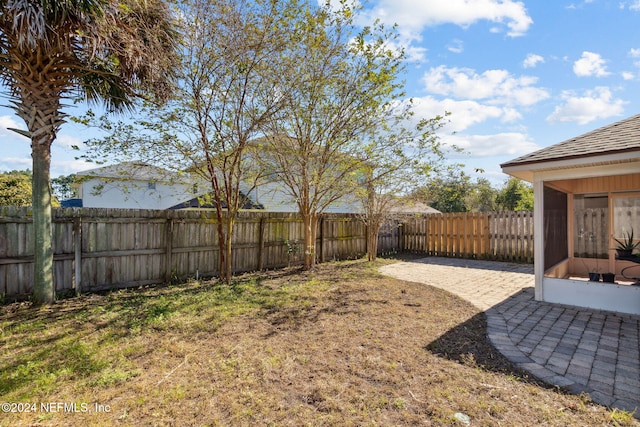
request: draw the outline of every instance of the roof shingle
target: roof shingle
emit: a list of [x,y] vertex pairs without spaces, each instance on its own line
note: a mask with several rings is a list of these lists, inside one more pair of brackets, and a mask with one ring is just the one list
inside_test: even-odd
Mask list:
[[573,138],[525,155],[500,165],[502,168],[522,165],[577,158],[595,157],[600,155],[634,151],[640,151],[640,114],[639,114],[589,132]]

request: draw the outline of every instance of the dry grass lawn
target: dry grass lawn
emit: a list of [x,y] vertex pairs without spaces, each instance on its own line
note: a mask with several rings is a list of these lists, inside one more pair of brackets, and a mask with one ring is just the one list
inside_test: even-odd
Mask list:
[[0,401],[15,404],[2,408],[21,412],[0,412],[0,425],[103,426],[257,426],[344,426],[465,425],[465,415],[472,426],[525,425],[577,426],[640,425],[630,414],[595,405],[585,396],[575,396],[534,381],[508,363],[487,341],[483,315],[476,308],[454,296],[437,289],[384,277],[363,260],[324,264],[309,273],[291,270],[238,277],[230,287],[214,282],[191,282],[176,286],[128,290],[63,300],[52,307],[37,309],[26,303],[0,306]]

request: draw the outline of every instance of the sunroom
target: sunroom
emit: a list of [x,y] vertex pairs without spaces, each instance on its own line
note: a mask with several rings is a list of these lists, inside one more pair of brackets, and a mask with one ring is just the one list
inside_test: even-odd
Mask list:
[[[640,114],[626,119],[518,158],[501,165],[505,173],[533,183],[534,194],[535,300],[640,315],[640,202]],[[629,254],[616,251],[625,245],[636,248]]]

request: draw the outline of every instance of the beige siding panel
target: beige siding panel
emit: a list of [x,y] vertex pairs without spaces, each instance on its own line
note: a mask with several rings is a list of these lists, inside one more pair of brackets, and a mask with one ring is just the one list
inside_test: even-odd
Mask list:
[[576,194],[600,193],[628,191],[640,191],[640,173],[638,174],[598,177],[575,180],[563,180],[551,183],[557,183],[559,187]]

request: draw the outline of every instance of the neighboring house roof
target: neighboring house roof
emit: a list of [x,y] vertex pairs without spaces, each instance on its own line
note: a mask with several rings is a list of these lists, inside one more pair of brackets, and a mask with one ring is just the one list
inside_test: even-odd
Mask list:
[[173,172],[151,165],[140,162],[123,162],[116,164],[92,169],[76,173],[77,175],[90,177],[116,179],[134,179],[144,181],[170,181],[175,175]]
[[435,209],[424,203],[418,202],[408,202],[402,204],[392,205],[389,210],[390,212],[398,214],[432,214],[441,213],[439,210]]
[[501,165],[502,169],[506,172],[524,179],[531,179],[531,170],[538,170],[591,165],[620,163],[637,160],[640,156],[640,115],[636,115],[626,119],[616,122],[562,142],[553,145],[517,158]]

